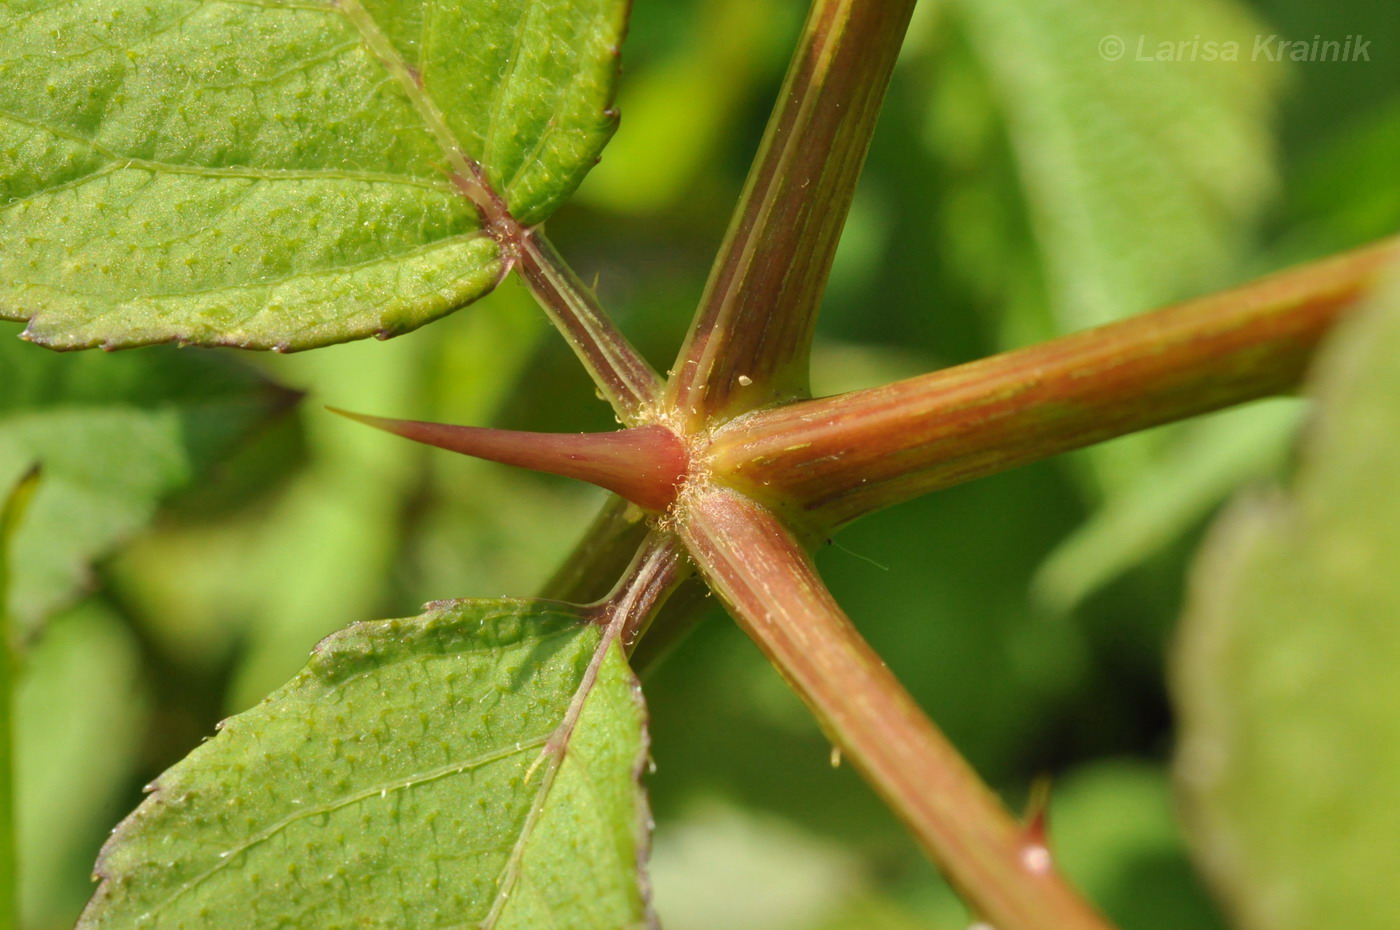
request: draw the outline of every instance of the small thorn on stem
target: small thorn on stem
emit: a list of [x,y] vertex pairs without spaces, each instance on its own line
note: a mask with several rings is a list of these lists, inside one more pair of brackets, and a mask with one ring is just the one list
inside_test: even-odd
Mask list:
[[1053,868],[1053,860],[1049,849],[1048,826],[1048,815],[1051,790],[1051,783],[1049,777],[1040,777],[1033,783],[1026,809],[1024,832],[1024,844],[1020,852],[1022,866],[1030,873],[1038,875],[1047,874]]
[[668,429],[657,424],[603,433],[558,434],[504,430],[377,417],[327,407],[329,411],[412,440],[480,458],[581,480],[603,487],[650,511],[665,511],[673,503],[689,468],[689,456],[683,443]]

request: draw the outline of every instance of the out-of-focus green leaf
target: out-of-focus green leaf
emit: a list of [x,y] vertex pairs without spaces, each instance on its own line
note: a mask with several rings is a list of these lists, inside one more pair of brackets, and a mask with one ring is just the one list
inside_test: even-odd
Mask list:
[[45,473],[24,523],[16,533],[8,604],[14,624],[23,635],[32,631],[48,613],[70,602],[86,582],[87,564],[149,520],[160,497],[189,483],[201,471],[215,465],[232,444],[265,417],[286,406],[292,395],[225,359],[170,350],[112,356],[55,355],[11,339],[0,339],[0,484],[6,484],[37,462]]
[[1174,813],[1168,776],[1160,766],[1129,760],[1109,760],[1077,769],[1055,784],[1049,819],[1052,850],[1059,868],[1123,930],[1223,930],[1223,925],[1189,865],[1183,835]]
[[[406,529],[401,582],[405,590],[431,597],[534,593],[569,551],[602,495],[591,487],[438,450],[426,451],[423,494],[432,494],[432,506],[418,508]],[[424,408],[424,419],[461,423],[489,423],[522,379],[534,377],[535,348],[548,327],[525,288],[502,287],[489,298],[490,305],[453,324],[450,340],[439,341],[429,374],[432,399]],[[374,434],[366,439],[398,450],[404,441],[367,429]],[[509,508],[499,506],[502,500],[512,501]]]
[[149,706],[136,645],[121,619],[95,601],[87,601],[57,616],[27,656],[18,693],[16,729],[19,849],[23,926],[38,928],[71,926],[92,890],[89,875],[94,852],[117,816],[136,763]]
[[0,927],[11,927],[18,913],[16,814],[17,810],[14,773],[14,732],[15,682],[18,665],[14,647],[15,639],[7,606],[10,581],[11,542],[37,483],[38,471],[36,467],[19,478],[12,486],[0,485],[0,556]]
[[[490,294],[469,314],[454,315],[426,332],[384,343],[352,343],[305,353],[257,357],[280,381],[307,392],[301,408],[306,463],[261,507],[215,521],[164,521],[158,533],[144,534],[124,550],[111,568],[124,597],[162,647],[190,667],[216,669],[230,661],[230,650],[239,646],[241,658],[225,708],[230,712],[247,708],[294,674],[315,642],[343,625],[343,617],[403,613],[426,598],[532,593],[570,540],[559,530],[562,508],[588,505],[574,490],[539,489],[530,476],[502,474],[504,467],[428,449],[325,413],[322,404],[433,420],[487,423],[514,379],[529,365],[533,348],[548,326],[524,287],[506,286]],[[496,506],[507,497],[517,506]]]
[[1373,307],[1340,330],[1319,365],[1315,385],[1320,407],[1289,494],[1244,499],[1220,520],[1196,568],[1177,658],[1175,691],[1182,727],[1177,773],[1189,807],[1198,857],[1241,925],[1256,930],[1307,930],[1341,925],[1351,930],[1388,930],[1400,924],[1400,844],[1400,678],[1400,574],[1400,428],[1400,285],[1399,280],[1377,295]]
[[[84,927],[267,927],[319,925],[541,927],[624,927],[642,924],[648,916],[639,859],[645,847],[645,805],[637,782],[646,754],[640,694],[618,646],[563,605],[519,600],[439,603],[417,618],[358,624],[323,641],[305,670],[256,708],[227,720],[220,734],[158,779],[153,795],[120,826],[98,862],[103,883],[80,924]],[[586,674],[601,647],[595,680]]]
[[652,867],[657,905],[668,930],[710,930],[721,927],[773,930],[813,925],[868,882],[852,854],[826,839],[809,834],[773,816],[758,816],[711,802],[691,809],[684,820],[657,834]]
[[1319,249],[1338,251],[1393,234],[1400,225],[1400,185],[1394,184],[1394,166],[1400,162],[1400,93],[1372,109],[1344,131],[1315,140],[1311,156],[1299,167],[1297,180],[1288,187],[1282,224],[1287,253],[1305,259],[1315,256]]
[[357,343],[276,360],[290,381],[305,386],[316,403],[307,403],[303,414],[312,459],[265,517],[216,539],[214,552],[230,557],[234,570],[207,578],[205,605],[248,624],[245,652],[231,689],[229,710],[248,708],[292,675],[314,643],[343,625],[346,617],[371,615],[381,609],[398,540],[395,532],[404,502],[415,492],[415,465],[422,453],[402,455],[355,423],[345,423],[320,408],[319,403],[345,404],[353,409],[400,409],[423,389],[415,367],[424,363],[430,346],[419,338],[386,345]]
[[932,902],[917,901],[920,906],[913,906],[887,898],[871,896],[851,900],[803,930],[968,930],[975,927],[965,908],[950,890],[943,890],[943,894],[933,898]]
[[1267,476],[1282,460],[1299,421],[1300,405],[1293,400],[1275,400],[1222,412],[1186,426],[1160,463],[1148,467],[1137,482],[1110,498],[1045,560],[1033,583],[1041,600],[1056,611],[1071,610],[1079,601],[1127,569],[1176,540],[1244,481]]
[[[481,577],[471,559],[504,536],[489,526],[455,527],[450,540],[436,530],[448,512],[461,516],[452,500],[469,495],[477,511],[498,498],[472,480],[472,473],[500,467],[421,447],[328,414],[309,402],[305,415],[311,462],[265,520],[207,540],[240,567],[238,576],[203,574],[206,582],[190,610],[223,613],[237,626],[250,626],[250,643],[230,698],[230,709],[247,708],[294,673],[310,646],[342,625],[343,618],[380,610],[397,612],[431,597],[531,593],[549,570],[545,565],[517,589]],[[445,321],[428,334],[384,344],[358,343],[268,360],[282,378],[306,390],[313,400],[353,409],[437,420],[486,423],[547,327],[525,288],[509,286],[495,292],[473,313]],[[171,588],[158,577],[160,552],[150,552],[146,588],[166,587],[176,604],[188,591]],[[511,508],[492,508],[491,522],[511,521]],[[400,574],[395,565],[412,551],[423,554]],[[509,552],[492,552],[493,564],[510,557]],[[421,569],[442,567],[441,574]]]
[[627,6],[626,0],[452,0],[354,0],[277,4],[177,0],[94,0],[58,5],[20,0],[0,14],[0,315],[30,320],[29,337],[58,347],[117,346],[173,341],[294,349],[406,331],[462,306],[493,288],[503,268],[500,250],[452,179],[478,172],[523,224],[540,223],[576,188],[613,131],[616,115],[609,107]]
[[[628,115],[627,124],[580,195],[585,200],[620,213],[652,212],[669,206],[690,193],[698,172],[712,161],[735,110],[752,88],[752,78],[761,61],[758,51],[765,51],[779,23],[786,25],[783,7],[771,0],[722,0],[701,5],[692,15],[700,21],[687,24],[683,46],[664,61],[630,76],[619,98]],[[657,151],[667,151],[667,157],[656,157]]]
[[1225,42],[1252,39],[1261,27],[1230,0],[1196,0],[1164,6],[1144,0],[997,0],[956,4],[959,21],[964,24],[997,96],[1015,151],[1037,239],[1048,273],[1051,302],[1062,330],[1085,328],[1147,309],[1212,282],[1238,251],[1242,223],[1274,184],[1268,117],[1281,70],[1250,58],[1248,44],[1238,62],[1195,60],[1184,54],[1174,61],[1139,60],[1165,41]]
[[[1042,264],[1045,296],[1037,301],[1012,293],[1007,306],[1027,319],[1003,327],[1028,340],[1100,324],[1218,286],[1239,256],[1252,215],[1275,184],[1269,123],[1283,65],[1252,59],[1252,43],[1263,28],[1232,0],[1199,0],[1163,5],[1144,0],[997,0],[954,5],[1006,123],[1037,253],[1020,258]],[[1120,493],[1140,479],[1173,434],[1169,431],[1107,443],[1084,454],[1096,489]],[[1238,62],[1204,58],[1207,43],[1240,42]],[[1162,42],[1174,42],[1174,60],[1154,60]]]

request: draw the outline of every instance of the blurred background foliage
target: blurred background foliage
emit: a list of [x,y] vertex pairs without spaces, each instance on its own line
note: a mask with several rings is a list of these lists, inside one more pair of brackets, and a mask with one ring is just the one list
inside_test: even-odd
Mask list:
[[[298,669],[316,639],[361,618],[411,615],[430,598],[531,594],[573,543],[602,499],[597,491],[416,447],[324,413],[326,403],[370,413],[540,430],[611,429],[612,417],[521,287],[510,281],[482,303],[411,335],[283,357],[169,350],[59,357],[0,335],[0,487],[7,490],[36,459],[44,465],[31,506],[9,542],[8,623],[22,645],[17,728],[22,925],[36,930],[69,925],[88,894],[91,862],[108,828],[138,801],[141,786]],[[929,371],[1190,296],[1393,233],[1400,224],[1400,9],[1387,0],[1182,0],[925,0],[918,7],[833,271],[814,359],[815,389],[825,394]],[[1187,861],[1167,773],[1173,737],[1162,669],[1187,564],[1208,516],[1233,489],[1284,470],[1303,402],[1279,399],[1152,432],[924,498],[850,526],[818,558],[838,598],[934,718],[1014,806],[1038,776],[1053,777],[1052,833],[1064,867],[1127,930],[1224,926]],[[717,611],[647,680],[657,769],[649,783],[658,824],[652,877],[667,927],[805,930],[965,926],[968,918],[896,822],[847,767],[835,767],[818,728],[748,641]],[[656,365],[665,370],[682,336],[764,122],[805,6],[796,0],[636,0],[620,98],[623,128],[573,202],[549,225],[552,238]],[[1256,34],[1290,38],[1365,36],[1370,61],[1297,63],[1251,60]],[[1194,39],[1241,41],[1243,61],[1136,61],[1137,48]],[[1122,60],[1101,53],[1106,35],[1125,41]]]

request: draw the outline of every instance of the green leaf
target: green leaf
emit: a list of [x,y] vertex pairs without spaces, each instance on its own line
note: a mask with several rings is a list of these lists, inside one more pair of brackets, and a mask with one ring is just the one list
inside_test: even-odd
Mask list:
[[1393,184],[1393,166],[1400,162],[1400,95],[1393,94],[1389,99],[1382,99],[1337,132],[1317,135],[1316,147],[1299,167],[1296,178],[1288,187],[1279,225],[1285,232],[1285,259],[1310,258],[1320,252],[1337,251],[1393,235],[1400,226],[1400,186]]
[[1319,365],[1315,391],[1321,403],[1290,492],[1242,500],[1219,522],[1197,565],[1179,649],[1175,690],[1182,730],[1177,772],[1188,803],[1198,856],[1241,925],[1264,930],[1307,930],[1341,925],[1351,930],[1388,930],[1400,924],[1400,844],[1400,692],[1395,671],[1400,660],[1400,494],[1400,285],[1398,278],[1371,307],[1339,332]]
[[11,927],[17,918],[17,865],[16,818],[20,810],[15,793],[15,734],[16,674],[18,667],[13,647],[15,639],[7,605],[10,582],[11,542],[37,484],[38,470],[33,469],[12,483],[0,483],[0,581],[0,927]]
[[703,174],[723,156],[723,147],[737,136],[736,118],[757,77],[769,78],[759,70],[795,9],[776,0],[722,0],[687,10],[673,7],[664,14],[674,18],[675,46],[664,59],[637,67],[629,55],[628,79],[619,96],[621,107],[628,115],[628,131],[619,136],[579,196],[590,203],[624,215],[657,213],[695,196],[697,185],[705,183]]
[[[974,49],[1005,123],[1034,241],[1034,255],[1008,256],[989,268],[998,283],[1007,280],[1006,264],[1036,261],[1043,271],[1043,294],[1036,300],[1014,292],[1001,301],[1020,316],[1003,324],[1020,341],[1038,340],[1107,322],[1231,283],[1253,218],[1276,185],[1270,119],[1285,65],[1252,60],[1254,37],[1269,32],[1233,0],[1190,0],[1166,5],[1144,0],[968,0],[954,5],[960,23]],[[1139,480],[1169,445],[1175,431],[1165,430],[1100,445],[1082,454],[1093,492],[1121,493]],[[1231,42],[1240,43],[1238,61],[1204,59],[1201,48]],[[1152,60],[1162,42],[1187,43],[1198,42],[1194,59],[1188,46],[1172,61]],[[1024,272],[1012,271],[1010,280],[1021,284]]]
[[1223,930],[1223,924],[1190,866],[1180,824],[1173,809],[1170,781],[1164,767],[1127,759],[1101,759],[1074,768],[1055,783],[1049,818],[1054,860],[1063,873],[1122,930]]
[[93,852],[106,836],[115,815],[121,810],[143,753],[151,701],[142,676],[143,657],[128,622],[93,597],[54,618],[26,657],[16,698],[16,784],[20,804],[16,816],[21,857],[19,872],[22,927],[71,927],[91,893],[90,871]]
[[285,407],[292,395],[228,360],[169,349],[110,357],[53,354],[8,338],[0,342],[0,487],[38,463],[44,473],[23,525],[16,530],[8,608],[21,635],[31,632],[46,615],[71,601],[86,584],[89,563],[149,520],[158,501],[219,461],[232,444],[269,415]]
[[1039,599],[1054,610],[1066,611],[1129,568],[1159,552],[1193,527],[1243,482],[1266,477],[1277,469],[1298,426],[1301,403],[1292,399],[1275,399],[1224,411],[1186,425],[1160,462],[1147,467],[1140,479],[1109,499],[1049,555],[1038,571],[1034,584]]
[[460,307],[492,289],[507,265],[464,191],[480,176],[521,224],[539,224],[577,187],[614,129],[615,115],[608,107],[627,7],[625,0],[451,0],[322,0],[248,3],[237,0],[87,0],[59,5],[19,0],[0,8],[0,315],[30,320],[29,338],[57,347],[124,346],[170,341],[293,349],[406,331]]
[[997,0],[956,5],[996,93],[1015,153],[1037,241],[1047,270],[1052,309],[1061,329],[1080,329],[1139,312],[1213,282],[1240,246],[1242,226],[1274,185],[1268,117],[1282,71],[1249,60],[1251,45],[1245,44],[1239,62],[1194,60],[1143,61],[1162,41],[1199,39],[1201,43],[1251,40],[1260,29],[1243,8],[1228,0],[1191,0],[1166,6],[1145,0]]
[[305,670],[256,708],[225,721],[221,733],[159,778],[151,797],[119,827],[98,863],[103,882],[79,927],[344,926],[628,927],[645,923],[649,915],[639,871],[645,844],[646,808],[637,781],[647,754],[639,692],[617,644],[563,604],[520,601],[439,602],[418,618],[359,624],[322,641]]

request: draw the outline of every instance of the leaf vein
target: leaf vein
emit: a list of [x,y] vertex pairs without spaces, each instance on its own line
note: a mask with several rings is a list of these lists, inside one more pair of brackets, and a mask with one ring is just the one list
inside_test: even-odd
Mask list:
[[521,52],[528,23],[538,5],[538,0],[527,0],[527,8],[521,12],[513,37],[511,52],[507,62],[507,70],[498,83],[492,103],[492,111],[483,136],[483,159],[489,161],[495,150],[497,132],[504,121],[503,114],[506,99],[510,94],[510,88],[520,64]]
[[[234,292],[273,286],[300,279],[336,275],[359,270],[383,263],[392,263],[424,254],[449,245],[484,237],[485,233],[480,230],[472,230],[396,253],[380,256],[360,262],[306,271],[300,271],[278,276],[235,284],[223,284],[202,288],[156,292],[146,291],[138,299],[160,299],[176,297],[191,297],[224,292]],[[89,297],[101,297],[99,292],[70,291],[68,293]],[[119,315],[123,311],[119,308],[98,314],[98,318],[111,315]]]
[[170,904],[220,871],[235,859],[301,820],[342,809],[371,798],[378,793],[382,798],[392,791],[396,792],[495,763],[543,745],[549,738],[548,733],[479,756],[464,762],[456,762],[363,789],[331,802],[306,808],[277,822],[230,849],[220,853],[218,861],[203,872],[184,883],[142,915],[143,920],[153,917]]
[[398,81],[401,89],[423,121],[446,158],[452,171],[464,178],[477,177],[479,167],[467,154],[460,141],[449,127],[441,110],[423,88],[403,57],[359,0],[339,0],[337,8],[358,31],[370,52],[377,57]]

